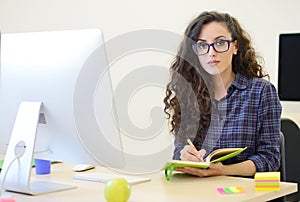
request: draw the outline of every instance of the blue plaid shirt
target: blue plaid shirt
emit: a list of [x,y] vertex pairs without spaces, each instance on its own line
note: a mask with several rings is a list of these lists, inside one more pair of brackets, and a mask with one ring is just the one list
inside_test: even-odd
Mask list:
[[[256,166],[256,172],[278,171],[280,164],[280,121],[282,108],[280,102],[276,89],[269,81],[261,78],[249,78],[237,73],[235,79],[227,91],[227,96],[218,101],[212,101],[213,110],[211,118],[211,123],[207,134],[202,146],[207,152],[207,154],[216,149],[230,147],[247,147],[246,150],[237,156],[223,162],[223,164],[229,164],[241,162],[247,160],[252,160]],[[180,144],[175,138],[175,149],[173,159],[180,159],[180,151],[184,145]]]

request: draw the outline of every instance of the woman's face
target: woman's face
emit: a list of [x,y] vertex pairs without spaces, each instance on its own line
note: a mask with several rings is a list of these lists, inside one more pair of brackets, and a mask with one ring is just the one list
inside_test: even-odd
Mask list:
[[[214,48],[210,45],[209,52],[203,55],[198,56],[201,65],[209,74],[213,75],[222,74],[220,75],[227,74],[232,74],[232,59],[233,55],[237,53],[237,46],[236,41],[229,43],[229,47],[228,51],[220,53],[214,50]],[[216,22],[212,22],[203,26],[198,38],[198,43],[205,43],[209,44],[217,42],[224,40],[232,40],[231,34],[224,23]],[[228,47],[226,41],[225,43],[226,48]],[[222,42],[214,45],[222,44]]]

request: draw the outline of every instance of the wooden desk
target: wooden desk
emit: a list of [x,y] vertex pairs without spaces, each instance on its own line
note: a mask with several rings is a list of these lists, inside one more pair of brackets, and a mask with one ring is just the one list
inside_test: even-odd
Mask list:
[[[280,191],[254,191],[254,179],[221,176],[205,178],[200,178],[182,174],[175,174],[168,182],[164,177],[163,172],[146,175],[151,178],[151,181],[139,184],[133,185],[131,195],[128,202],[151,202],[155,201],[160,202],[166,202],[170,201],[175,202],[206,201],[220,202],[257,201],[265,201],[293,193],[297,191],[297,183],[292,183],[282,182],[280,185]],[[75,173],[72,170],[73,164],[60,163],[52,165],[52,171],[50,175],[41,175],[37,176],[33,170],[32,175],[32,180],[49,181],[60,183],[76,185],[78,188],[69,190],[46,194],[36,196],[32,196],[8,192],[7,194],[12,195],[17,201],[28,202],[36,201],[41,202],[70,202],[105,202],[104,193],[105,184],[93,182],[77,180],[73,180],[72,177]],[[231,186],[242,186],[246,191],[245,193],[226,195],[219,194],[216,190],[219,187],[228,187]],[[98,166],[97,168],[86,172],[112,172],[109,170]]]

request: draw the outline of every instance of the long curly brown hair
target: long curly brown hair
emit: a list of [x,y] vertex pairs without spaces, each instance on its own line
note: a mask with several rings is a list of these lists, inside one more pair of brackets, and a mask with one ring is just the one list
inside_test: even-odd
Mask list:
[[170,68],[170,81],[167,85],[166,90],[166,96],[164,100],[165,107],[164,110],[170,122],[171,127],[171,131],[176,136],[178,140],[186,141],[186,138],[192,138],[194,143],[199,148],[204,139],[210,124],[212,111],[211,102],[213,95],[213,91],[210,76],[201,66],[197,55],[192,52],[192,44],[195,43],[202,29],[202,26],[212,22],[224,23],[231,34],[233,40],[237,40],[238,53],[233,56],[232,63],[233,72],[242,74],[247,77],[268,77],[268,75],[264,74],[261,64],[264,61],[256,53],[251,43],[249,34],[244,31],[238,21],[233,17],[226,13],[221,13],[214,11],[208,12],[206,11],[197,16],[188,26],[185,31],[183,40],[180,45],[176,56]]

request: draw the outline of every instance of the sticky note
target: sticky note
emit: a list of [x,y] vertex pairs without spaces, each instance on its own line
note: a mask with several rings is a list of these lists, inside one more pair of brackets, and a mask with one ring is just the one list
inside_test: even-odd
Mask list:
[[217,191],[221,194],[234,194],[246,192],[245,191],[242,187],[230,186],[232,187],[217,188]]
[[255,181],[255,190],[260,191],[258,190],[269,191],[279,191],[280,189],[280,172],[257,172],[254,177]]
[[217,191],[221,194],[227,194],[225,190],[222,188],[217,188]]
[[239,193],[240,191],[236,188],[238,187],[229,187],[230,191],[234,193]]

